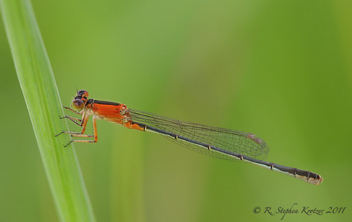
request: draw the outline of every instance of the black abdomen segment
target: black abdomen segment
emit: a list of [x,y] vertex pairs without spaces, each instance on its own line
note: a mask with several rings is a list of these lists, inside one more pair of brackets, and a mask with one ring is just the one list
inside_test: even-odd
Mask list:
[[285,166],[261,160],[256,159],[240,154],[236,153],[216,147],[194,140],[190,139],[186,137],[177,135],[177,134],[158,129],[144,124],[133,122],[133,123],[137,124],[141,127],[146,131],[149,131],[163,135],[173,138],[177,140],[182,140],[187,142],[209,150],[230,156],[233,158],[247,162],[258,166],[285,174],[302,180],[313,184],[318,185],[323,181],[323,178],[319,175],[315,173],[308,171],[302,170],[295,168]]

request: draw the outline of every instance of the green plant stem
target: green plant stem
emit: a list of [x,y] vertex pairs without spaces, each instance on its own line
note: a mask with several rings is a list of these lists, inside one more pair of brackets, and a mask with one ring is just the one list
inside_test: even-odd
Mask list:
[[59,116],[63,116],[63,112],[57,88],[51,67],[40,33],[31,4],[29,0],[0,0],[0,4],[3,21],[13,57],[19,81],[25,100],[31,120],[42,159],[54,199],[55,204],[61,221],[94,221],[94,217],[74,149],[72,145],[63,149],[63,144],[67,143],[70,139],[66,134],[56,138],[54,135],[62,131],[67,129],[66,122],[59,119]]

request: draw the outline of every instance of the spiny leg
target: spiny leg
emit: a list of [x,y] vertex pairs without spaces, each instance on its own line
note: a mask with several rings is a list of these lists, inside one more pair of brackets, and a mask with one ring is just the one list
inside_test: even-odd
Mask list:
[[[87,121],[88,123],[89,116],[85,111],[82,116],[81,124],[78,124],[78,125],[82,127],[82,128],[81,132],[76,132],[64,131],[56,135],[56,137],[64,133],[69,134],[74,137],[85,137],[89,138],[90,137],[95,137],[92,135],[86,135],[84,134],[86,129]],[[69,143],[64,146],[65,147],[66,147],[73,142],[81,142],[85,140],[71,140]],[[72,121],[76,123],[77,124],[75,121],[68,118]],[[93,123],[95,120],[95,118],[93,118]],[[96,124],[93,124],[93,126],[95,125],[96,127]]]
[[77,114],[82,115],[82,111],[80,112],[76,111],[69,107],[63,106],[62,107],[68,110]]
[[[73,142],[90,143],[96,143],[98,138],[97,134],[97,130],[96,119],[94,115],[93,117],[93,125],[94,135],[87,135],[82,133],[78,133],[70,132],[69,135],[70,133],[72,137],[79,137],[90,138],[94,137],[94,140],[71,140],[65,147],[69,145],[69,144]],[[87,122],[86,122],[83,128],[85,128],[82,131],[83,133],[86,127]]]
[[81,119],[70,116],[63,116],[65,117],[60,117],[60,119],[65,119],[66,118],[73,122],[74,123],[79,126],[82,126],[82,120]]
[[64,131],[57,135],[55,136],[57,136],[63,133],[69,134],[73,137],[94,138],[94,140],[72,140],[67,144],[63,147],[66,147],[73,142],[90,143],[96,143],[97,141],[97,130],[96,119],[93,115],[93,123],[94,135],[88,135],[84,134],[86,127],[88,121],[89,115],[86,115],[86,113],[83,114],[82,125],[82,131],[80,132],[74,132]]
[[[64,117],[60,117],[60,119],[68,118],[70,120],[77,125],[82,126],[82,120],[83,119],[84,119],[84,116],[81,117],[83,118],[82,119],[80,119],[75,117],[65,115]],[[84,114],[82,110],[81,112],[76,111],[69,107],[64,106],[62,107],[74,113],[79,115],[84,115]]]
[[[73,122],[81,127],[82,127],[81,133],[77,132],[64,131],[54,136],[56,137],[62,134],[62,133],[73,134],[83,134],[85,131],[87,122],[88,122],[89,115],[88,115],[85,113],[83,113],[82,118],[80,121],[82,122],[80,123],[78,123],[70,118],[68,115],[68,117],[64,116],[66,117],[59,117],[62,119],[67,118],[71,120]],[[72,118],[74,118],[73,116]]]

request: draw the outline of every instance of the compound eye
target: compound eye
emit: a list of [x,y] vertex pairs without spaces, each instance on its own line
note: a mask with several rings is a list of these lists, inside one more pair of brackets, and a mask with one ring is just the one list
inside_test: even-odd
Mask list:
[[77,92],[77,96],[79,96],[87,98],[89,94],[88,93],[86,90],[80,90]]
[[85,105],[85,103],[80,99],[76,99],[72,101],[72,105],[75,110],[79,111],[83,109]]

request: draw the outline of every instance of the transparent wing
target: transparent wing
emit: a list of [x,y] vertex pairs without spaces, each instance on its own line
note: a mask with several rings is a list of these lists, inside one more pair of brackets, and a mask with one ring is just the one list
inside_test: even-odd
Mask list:
[[[269,150],[268,145],[260,138],[253,134],[240,131],[208,126],[193,123],[185,122],[147,112],[129,109],[132,121],[150,126],[167,132],[174,133],[181,136],[216,147],[233,152],[257,159],[265,159]],[[227,155],[215,151],[209,150],[192,143],[182,140],[178,140],[165,136],[168,139],[174,142],[190,149],[213,157],[231,160],[237,160]]]

